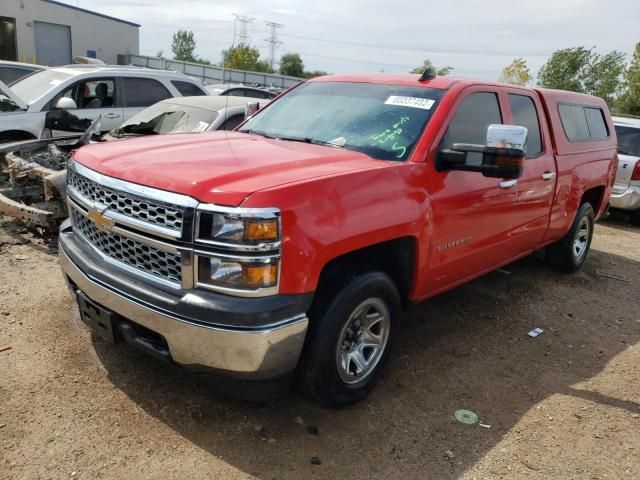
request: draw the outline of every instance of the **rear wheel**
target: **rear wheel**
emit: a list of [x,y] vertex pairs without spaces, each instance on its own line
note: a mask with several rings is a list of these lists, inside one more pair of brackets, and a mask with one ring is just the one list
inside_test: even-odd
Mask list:
[[584,203],[579,208],[571,228],[567,234],[559,241],[547,247],[547,262],[553,268],[565,272],[572,272],[577,270],[582,267],[588,255],[592,239],[594,226],[594,214],[592,206],[588,203]]
[[380,271],[348,275],[341,283],[336,277],[325,281],[326,287],[320,289],[314,302],[314,306],[309,314],[311,326],[308,339],[298,369],[298,385],[305,395],[326,406],[337,407],[354,403],[366,396],[378,380],[383,366],[388,356],[396,332],[401,302],[396,286],[388,276]]
[[629,220],[632,225],[636,226],[640,226],[640,210],[634,210],[636,211],[631,211],[629,214]]

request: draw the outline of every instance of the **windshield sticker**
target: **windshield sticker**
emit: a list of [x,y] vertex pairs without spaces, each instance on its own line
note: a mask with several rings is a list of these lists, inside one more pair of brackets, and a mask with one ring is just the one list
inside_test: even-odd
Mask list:
[[410,117],[404,114],[392,127],[386,129],[380,133],[372,134],[369,138],[379,145],[390,145],[392,150],[395,152],[399,152],[396,156],[396,158],[402,158],[406,152],[406,147],[398,144],[398,139],[403,131],[402,126],[410,121]]
[[62,83],[62,80],[58,79],[53,79],[49,81],[49,84],[53,86],[57,86]]
[[192,132],[203,132],[208,128],[209,124],[205,122],[199,121],[197,125],[193,128]]
[[431,109],[435,103],[435,101],[431,99],[419,98],[420,97],[397,96],[394,95],[389,97],[385,102],[385,104],[390,105],[402,106],[427,110]]

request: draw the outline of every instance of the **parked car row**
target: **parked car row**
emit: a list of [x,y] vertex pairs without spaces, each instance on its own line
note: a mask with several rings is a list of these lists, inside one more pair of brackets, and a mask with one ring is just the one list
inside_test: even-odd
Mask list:
[[121,125],[102,135],[101,116],[81,135],[17,142],[0,146],[0,198],[0,211],[33,226],[38,226],[53,232],[59,223],[68,214],[64,204],[66,188],[66,165],[72,151],[91,142],[105,142],[149,135],[204,132],[218,130],[233,130],[244,121],[248,98],[227,96],[172,97],[159,102],[134,115]]

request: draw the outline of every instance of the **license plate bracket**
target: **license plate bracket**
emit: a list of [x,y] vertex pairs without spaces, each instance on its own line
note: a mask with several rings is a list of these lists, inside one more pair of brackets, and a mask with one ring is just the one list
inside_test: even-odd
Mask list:
[[81,292],[77,292],[77,298],[81,320],[93,331],[105,339],[112,343],[116,343],[116,338],[114,334],[114,324],[115,314],[92,301],[85,295]]

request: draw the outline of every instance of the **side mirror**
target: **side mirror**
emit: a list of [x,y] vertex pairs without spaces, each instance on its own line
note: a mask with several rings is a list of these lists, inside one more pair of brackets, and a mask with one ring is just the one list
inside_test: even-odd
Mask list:
[[[451,149],[444,150],[439,153],[436,166],[439,171],[450,170],[473,171],[482,173],[486,177],[510,179],[516,179],[522,176],[526,151],[527,128],[520,126],[494,124],[488,127],[486,145],[454,143]],[[481,155],[482,162],[469,162],[472,153]]]
[[55,109],[64,110],[72,110],[77,109],[77,107],[76,103],[73,99],[66,97],[62,97],[60,98],[59,98],[55,105]]
[[260,109],[260,103],[256,101],[248,101],[245,107],[245,120],[249,119],[252,116]]

